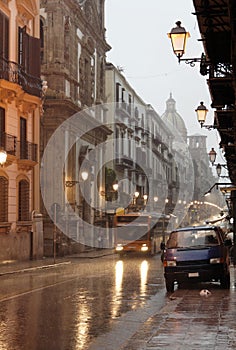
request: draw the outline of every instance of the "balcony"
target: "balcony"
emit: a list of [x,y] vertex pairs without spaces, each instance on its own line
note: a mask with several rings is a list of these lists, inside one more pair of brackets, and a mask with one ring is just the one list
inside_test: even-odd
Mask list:
[[27,141],[20,142],[22,141],[17,141],[17,157],[22,160],[28,160],[32,161],[37,162],[37,145]]
[[1,79],[20,85],[25,92],[31,95],[33,95],[39,97],[41,96],[42,88],[41,79],[34,76],[32,76],[26,73],[19,64],[15,63],[16,62],[9,61],[1,57],[0,58],[0,79]]
[[127,117],[129,118],[131,114],[131,105],[123,101],[122,102],[118,102],[116,105],[116,110],[119,115],[123,118],[127,118]]
[[24,170],[28,171],[32,169],[37,163],[37,145],[27,141],[20,142],[22,141],[17,141],[17,154],[18,162],[17,160],[19,170]]
[[160,134],[156,133],[156,135],[153,135],[152,138],[152,142],[157,146],[159,146],[162,142],[162,138]]
[[6,133],[1,133],[0,136],[0,147],[2,147],[8,154],[9,155],[16,156],[17,148],[17,138],[14,136],[10,135]]
[[6,151],[8,156],[7,159],[7,165],[10,165],[16,159],[17,159],[18,167],[19,169],[28,170],[33,169],[31,168],[37,164],[37,153],[38,147],[36,144],[26,141],[22,142],[16,140],[18,139],[14,136],[6,133],[1,133],[0,136],[0,147],[1,147]]

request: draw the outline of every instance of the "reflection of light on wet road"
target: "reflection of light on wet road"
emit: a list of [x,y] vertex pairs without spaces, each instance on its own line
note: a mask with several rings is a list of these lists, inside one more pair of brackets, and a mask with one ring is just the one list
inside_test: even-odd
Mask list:
[[147,278],[148,270],[149,266],[147,261],[145,260],[141,262],[140,269],[140,295],[143,296],[146,294],[147,284]]
[[0,349],[3,350],[7,350],[11,347],[6,343],[8,343],[6,338],[5,340],[4,338],[7,327],[6,322],[2,321],[0,324],[1,333],[0,334]]
[[122,291],[123,273],[123,261],[117,261],[115,267],[115,281],[114,294],[112,308],[112,317],[118,317],[119,315],[119,310],[122,300]]
[[91,317],[87,304],[85,302],[85,297],[80,297],[78,298],[77,311],[78,309],[76,320],[76,346],[75,350],[81,350],[85,349],[85,345],[87,344],[89,336],[89,323],[88,321]]

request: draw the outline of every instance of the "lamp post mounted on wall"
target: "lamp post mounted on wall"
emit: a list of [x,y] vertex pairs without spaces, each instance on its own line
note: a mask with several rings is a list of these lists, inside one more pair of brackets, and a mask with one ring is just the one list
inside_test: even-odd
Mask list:
[[212,163],[212,166],[216,166],[216,172],[218,177],[225,178],[229,178],[229,176],[221,176],[222,167],[225,167],[223,168],[227,169],[227,165],[226,164],[222,164],[218,163],[219,164],[214,164],[215,162],[217,153],[216,152],[213,147],[208,154],[210,162]]
[[200,64],[200,74],[205,75],[209,74],[208,67],[211,63],[207,61],[205,54],[203,52],[200,58],[180,58],[184,55],[186,46],[187,40],[190,36],[190,33],[186,31],[184,27],[181,26],[181,22],[177,20],[176,25],[176,27],[172,28],[168,36],[171,40],[173,50],[178,59],[178,62],[184,61],[185,63],[190,65],[191,67],[195,67],[195,63],[199,62]]
[[207,117],[208,110],[202,101],[201,103],[200,101],[200,105],[195,109],[195,111],[197,114],[197,119],[201,126],[201,128],[207,128],[209,130],[214,129],[218,126],[214,125],[205,125],[206,115]]

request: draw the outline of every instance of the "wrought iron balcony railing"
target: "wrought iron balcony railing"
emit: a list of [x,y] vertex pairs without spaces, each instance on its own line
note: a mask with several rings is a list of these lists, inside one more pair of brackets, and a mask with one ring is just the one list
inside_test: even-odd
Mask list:
[[19,159],[24,160],[28,160],[32,161],[37,162],[37,151],[38,147],[37,144],[32,143],[27,141],[17,141],[17,137],[10,135],[6,133],[0,133],[0,147],[1,147],[10,155],[16,156]]
[[17,157],[22,160],[29,160],[37,162],[37,145],[27,141],[17,141]]
[[42,93],[42,83],[40,78],[27,74],[22,67],[18,64],[12,61],[7,60],[2,57],[0,57],[0,79],[3,79],[13,83],[15,83],[21,86],[24,91],[32,95],[40,97]]
[[17,148],[17,138],[14,136],[10,135],[6,133],[0,133],[0,147],[2,147],[7,153],[11,155],[16,156]]

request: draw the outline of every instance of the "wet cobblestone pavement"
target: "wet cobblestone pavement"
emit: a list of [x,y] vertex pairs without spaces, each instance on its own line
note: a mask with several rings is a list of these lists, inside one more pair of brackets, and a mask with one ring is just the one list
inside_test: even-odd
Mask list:
[[200,291],[202,287],[201,285],[188,289],[178,289],[172,294],[167,296],[168,300],[166,306],[161,309],[159,313],[147,320],[139,330],[127,343],[121,350],[174,350],[202,350],[206,349],[211,350],[236,349],[236,288],[235,284],[236,270],[231,266],[231,286],[230,290],[222,290],[218,285],[208,284],[207,289],[211,291],[211,295],[207,297],[200,296]]

